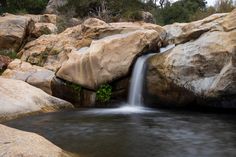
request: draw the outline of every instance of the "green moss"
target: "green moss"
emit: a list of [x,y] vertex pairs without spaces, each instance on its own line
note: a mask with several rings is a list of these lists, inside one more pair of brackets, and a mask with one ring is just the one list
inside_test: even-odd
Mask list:
[[96,100],[103,103],[109,102],[111,98],[112,92],[112,86],[111,86],[107,84],[103,85],[102,84],[98,90],[97,89],[96,96]]
[[17,52],[10,50],[0,50],[0,55],[2,55],[10,57],[12,59],[19,58],[17,56]]

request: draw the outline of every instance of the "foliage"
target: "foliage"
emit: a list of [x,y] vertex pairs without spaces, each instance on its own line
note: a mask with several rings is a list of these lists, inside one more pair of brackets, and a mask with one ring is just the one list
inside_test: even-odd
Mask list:
[[0,69],[0,77],[2,75],[5,70],[6,69]]
[[78,17],[83,18],[89,16],[95,17],[108,21],[112,19],[120,19],[120,18],[140,20],[140,16],[137,12],[144,9],[145,4],[139,0],[118,0],[120,1],[114,0],[89,0],[91,1],[85,0],[76,1],[72,0],[69,0],[67,4],[67,5],[62,7],[61,10],[66,10],[69,8],[74,8],[76,12],[76,16],[80,16]]
[[17,52],[9,50],[1,50],[0,52],[0,56],[1,55],[7,56],[12,59],[19,58],[17,56]]
[[203,19],[215,13],[216,13],[216,9],[213,7],[209,7],[203,10],[197,10],[195,14],[194,12],[194,14],[190,16],[190,21],[195,21]]
[[2,12],[19,13],[29,13],[38,14],[42,12],[45,8],[48,2],[48,0],[0,0],[0,2],[2,7],[0,7],[0,13]]
[[66,85],[71,88],[75,91],[79,93],[81,91],[82,87],[80,85],[70,82],[66,81]]
[[96,94],[96,99],[100,102],[104,103],[108,102],[111,98],[112,92],[112,86],[111,86],[107,84],[101,86],[100,87],[97,91]]
[[194,0],[196,1],[188,0],[180,0],[172,4],[171,3],[167,3],[165,7],[162,9],[163,23],[166,24],[170,24],[176,22],[188,22],[191,20],[191,16],[197,12],[199,10],[204,10],[206,7],[206,1],[204,0]]
[[215,7],[217,12],[219,13],[223,13],[232,11],[235,7],[233,3],[233,0],[217,0]]
[[[170,24],[176,22],[189,22],[193,20],[198,20],[215,13],[220,12],[229,12],[235,8],[232,0],[217,0],[215,7],[206,7],[206,0],[179,0],[174,2],[170,0],[68,0],[67,4],[59,9],[63,16],[58,25],[61,31],[65,29],[68,25],[69,21],[63,17],[68,16],[68,20],[72,17],[78,17],[82,18],[93,17],[99,18],[107,22],[114,22],[119,21],[124,19],[127,21],[138,21],[142,19],[141,11],[146,11],[151,12],[154,16],[155,20],[159,25],[163,25]],[[23,13],[32,13],[36,14],[41,13],[45,8],[49,0],[0,0],[0,12]]]

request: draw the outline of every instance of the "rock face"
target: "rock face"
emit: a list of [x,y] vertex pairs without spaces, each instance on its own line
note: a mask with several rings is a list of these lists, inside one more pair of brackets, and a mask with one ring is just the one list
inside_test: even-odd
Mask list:
[[27,35],[33,30],[34,24],[33,20],[32,19],[28,17],[7,14],[3,17],[0,17],[0,50],[11,50],[15,51],[19,50],[22,45],[24,42]]
[[222,28],[219,24],[224,18],[224,17],[228,15],[227,13],[224,13],[220,14],[215,14],[208,17],[202,20],[196,21],[189,23],[175,23],[171,25],[168,25],[164,26],[164,29],[166,29],[168,33],[167,32],[167,36],[166,41],[170,44],[178,44],[187,42],[191,40],[196,39],[206,32],[211,31],[217,30]]
[[63,150],[56,146],[55,145],[44,138],[34,133],[25,132],[2,125],[0,125],[0,156],[3,157],[18,157],[16,156],[25,157],[49,157],[47,156],[54,157],[68,157],[70,156],[63,151]]
[[13,60],[8,66],[8,69],[3,72],[2,77],[12,79],[21,80],[26,82],[36,87],[41,89],[51,95],[52,94],[51,87],[51,82],[54,76],[54,72],[51,71],[37,66],[31,65],[30,63],[24,62],[18,59]]
[[[88,88],[94,89],[98,86],[116,79],[127,74],[132,63],[134,59],[139,55],[146,50],[152,49],[152,46],[157,45],[160,40],[159,33],[153,30],[138,30],[130,33],[115,35],[111,36],[92,42],[89,48],[83,48],[76,51],[72,51],[69,55],[69,60],[63,64],[59,70],[56,75],[61,78],[68,81],[76,83]],[[133,44],[126,44],[131,43]]]
[[22,81],[2,78],[0,76],[0,96],[1,94],[0,101],[1,106],[0,111],[0,120],[9,119],[17,117],[22,115],[29,114],[35,112],[47,112],[59,110],[63,108],[72,108],[72,104],[68,103],[68,102],[55,98],[45,93],[41,90],[30,85]]
[[33,38],[37,38],[40,36],[44,34],[56,34],[57,32],[57,26],[56,28],[57,20],[57,16],[55,15],[43,14],[45,15],[32,15],[28,14],[24,15],[14,15],[6,13],[4,16],[0,17],[0,50],[5,50],[16,51],[16,52],[22,48],[26,42],[30,41],[33,36]]
[[[149,67],[147,77],[147,88],[148,92],[154,100],[154,101],[160,105],[171,104],[171,105],[198,104],[204,105],[204,103],[217,105],[225,107],[235,107],[236,97],[236,43],[236,9],[233,12],[216,20],[211,21],[206,25],[210,25],[209,30],[203,33],[198,37],[194,36],[191,41],[187,40],[192,36],[184,36],[187,38],[181,41],[189,41],[178,45],[167,53],[159,54],[151,58],[149,62]],[[179,43],[176,37],[174,42]]]
[[39,36],[46,34],[44,35],[53,34],[57,34],[58,29],[57,28],[57,19],[58,19],[57,15],[51,14],[36,15],[28,14],[27,14],[23,16],[25,16],[31,18],[34,22],[35,23],[34,28],[30,34],[31,39],[32,38],[36,38],[41,37]]
[[81,25],[68,29],[58,35],[44,35],[39,38],[38,39],[27,44],[21,52],[22,56],[21,59],[30,63],[38,65],[57,72],[57,76],[63,79],[86,87],[92,89],[94,89],[103,83],[108,82],[127,74],[133,61],[135,60],[137,56],[148,50],[157,50],[161,45],[166,33],[161,27],[153,24],[141,23],[106,23],[103,21],[93,18],[87,20]]

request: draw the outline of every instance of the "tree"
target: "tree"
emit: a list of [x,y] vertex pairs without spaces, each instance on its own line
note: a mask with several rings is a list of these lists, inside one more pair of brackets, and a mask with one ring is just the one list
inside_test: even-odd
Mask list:
[[0,2],[1,6],[5,9],[3,10],[11,13],[15,13],[24,12],[38,14],[42,12],[45,8],[48,2],[48,0],[0,0]]
[[216,4],[215,5],[216,11],[219,13],[229,12],[233,10],[235,8],[233,2],[233,0],[217,0]]
[[172,3],[166,3],[165,7],[163,8],[161,13],[162,15],[164,24],[170,24],[174,22],[187,22],[191,21],[191,16],[197,12],[199,10],[204,10],[206,7],[206,1],[204,0],[180,0],[170,4]]
[[6,8],[7,6],[7,1],[5,0],[0,0],[0,5],[2,8]]

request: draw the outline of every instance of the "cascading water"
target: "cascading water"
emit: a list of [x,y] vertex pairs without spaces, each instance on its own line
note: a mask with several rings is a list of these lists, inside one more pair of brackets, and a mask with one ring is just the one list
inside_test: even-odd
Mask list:
[[[128,105],[134,107],[141,107],[143,102],[143,97],[142,97],[144,81],[144,76],[146,69],[146,63],[147,59],[155,54],[156,53],[151,53],[153,54],[149,54],[139,57],[136,62],[134,68],[132,75],[130,86],[129,96],[128,101]],[[166,52],[167,51],[175,47],[175,45],[169,45],[166,47],[164,47],[160,49],[160,53]]]
[[144,75],[146,68],[146,60],[151,56],[155,54],[148,54],[143,56],[142,56],[138,58],[135,64],[134,69],[132,75],[130,87],[128,102],[129,105],[134,106],[142,106],[143,96],[142,98],[143,87],[144,79]]

